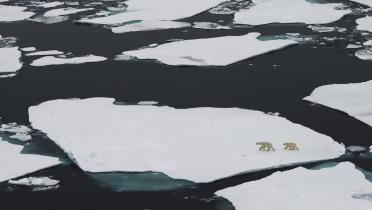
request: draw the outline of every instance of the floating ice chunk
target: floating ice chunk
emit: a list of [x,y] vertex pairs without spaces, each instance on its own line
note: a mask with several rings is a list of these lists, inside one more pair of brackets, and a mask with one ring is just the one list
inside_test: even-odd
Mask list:
[[21,48],[20,50],[25,52],[29,52],[36,51],[36,48],[34,47],[24,47],[26,48]]
[[349,0],[360,4],[361,4],[371,7],[372,7],[372,0]]
[[21,52],[19,51],[18,47],[7,47],[3,48],[0,48],[0,73],[10,73],[15,72],[22,68],[22,63],[20,60],[21,56]]
[[331,168],[325,168],[317,170],[310,170],[303,168],[298,168],[288,171],[275,173],[267,178],[218,191],[217,194],[226,198],[232,203],[236,210],[245,210],[249,209],[262,210],[272,209],[279,210],[294,210],[301,209],[305,210],[316,209],[339,210],[363,210],[372,209],[372,202],[365,200],[361,200],[359,195],[356,199],[356,195],[372,193],[372,183],[365,179],[363,173],[356,169],[352,163],[346,162]]
[[66,58],[51,56],[46,56],[35,60],[29,65],[36,66],[42,66],[53,65],[72,64],[79,64],[93,62],[99,62],[107,60],[107,58],[100,56],[91,55],[87,55],[87,56],[76,57]]
[[372,45],[372,40],[369,40],[365,42],[364,41],[363,45],[368,46]]
[[91,19],[83,19],[78,22],[81,22],[95,24],[117,24],[131,21],[146,20],[154,21],[152,20],[176,20],[189,17],[197,14],[207,10],[217,5],[225,0],[179,0],[178,1],[172,0],[159,0],[155,1],[141,0],[129,0],[125,2],[128,6],[127,10],[124,12],[104,17],[100,17]]
[[159,103],[155,101],[141,101],[137,103],[139,104],[137,105],[155,105]]
[[39,51],[31,53],[26,54],[26,56],[35,56],[50,55],[60,55],[65,53],[57,50],[47,50],[45,51]]
[[23,145],[19,145],[11,144],[7,142],[0,139],[0,182],[15,178],[47,168],[58,165],[61,163],[58,158],[51,157],[47,156],[28,154],[22,154]]
[[[145,172],[149,171],[162,172],[173,178],[201,182],[210,181],[244,171],[297,162],[334,158],[344,154],[345,148],[328,137],[303,126],[291,122],[282,117],[267,115],[261,112],[236,108],[203,108],[177,109],[165,106],[121,105],[114,105],[114,99],[108,98],[89,98],[91,99],[59,100],[49,101],[29,108],[29,116],[33,127],[42,131],[68,154],[83,170],[91,172],[111,172],[115,171],[134,172]],[[255,142],[263,140],[270,141],[277,147],[277,152],[259,152]],[[294,141],[302,148],[299,152],[289,152],[281,149],[283,143],[289,140]]]
[[146,21],[142,21],[134,23],[127,24],[122,26],[114,27],[111,28],[112,32],[117,33],[125,33],[130,32],[145,31],[156,30],[169,29],[182,28],[192,26],[188,23],[175,21],[154,21],[144,20]]
[[368,60],[372,61],[372,48],[364,48],[366,49],[362,49],[355,52],[355,56],[362,60]]
[[256,38],[261,34],[257,33],[251,33],[241,36],[228,36],[215,38],[211,38],[188,40],[168,43],[160,45],[154,48],[147,48],[136,50],[123,52],[122,54],[135,57],[139,59],[155,59],[163,63],[170,65],[188,65],[207,66],[211,65],[218,66],[225,66],[236,62],[272,51],[284,48],[290,45],[296,44],[297,42],[289,40],[275,40],[261,41]]
[[362,48],[362,46],[360,45],[352,44],[348,44],[346,47],[346,49],[353,49]]
[[48,177],[26,177],[28,178],[24,178],[17,180],[9,180],[8,183],[16,185],[31,186],[53,186],[59,184],[59,180],[55,180]]
[[26,141],[31,140],[31,136],[29,134],[32,130],[28,127],[23,125],[19,125],[16,123],[11,123],[7,124],[1,124],[0,128],[0,132],[3,132],[12,133],[13,135],[9,137],[17,139],[21,141]]
[[230,27],[226,26],[222,26],[216,23],[208,22],[194,22],[193,24],[193,28],[204,29],[210,29],[208,30],[213,29],[231,29]]
[[68,16],[37,16],[31,19],[27,19],[30,21],[42,23],[47,24],[51,24],[58,23],[68,20]]
[[332,32],[336,30],[336,28],[334,27],[320,26],[318,25],[309,25],[308,28],[314,31],[321,32],[319,33]]
[[372,17],[368,16],[367,17],[361,18],[356,20],[357,25],[358,23],[357,28],[359,30],[372,32]]
[[39,7],[47,8],[51,8],[59,6],[65,4],[62,2],[55,1],[53,2],[48,2],[37,5]]
[[8,22],[24,20],[29,18],[35,14],[36,13],[25,11],[23,11],[27,9],[27,7],[12,6],[0,5],[0,22]]
[[308,1],[304,0],[253,0],[254,6],[248,9],[245,9],[235,13],[235,23],[242,24],[257,25],[273,23],[295,23],[318,24],[324,24],[336,21],[340,19],[345,15],[352,12],[351,10],[345,9],[336,9],[344,5],[340,3],[325,3],[321,4],[317,3],[312,3]]
[[7,78],[16,76],[16,74],[15,73],[11,73],[11,74],[0,75],[0,78]]
[[372,91],[372,80],[365,82],[360,83],[342,84],[337,84],[322,86],[317,88],[312,92],[310,96],[305,97],[304,99],[315,103],[321,104],[328,107],[342,111],[371,126],[372,126],[372,97],[371,99]]
[[55,9],[48,11],[43,15],[46,16],[51,16],[49,17],[57,16],[61,16],[73,14],[90,10],[92,10],[95,8],[86,8],[82,9],[70,8],[58,8],[60,9]]

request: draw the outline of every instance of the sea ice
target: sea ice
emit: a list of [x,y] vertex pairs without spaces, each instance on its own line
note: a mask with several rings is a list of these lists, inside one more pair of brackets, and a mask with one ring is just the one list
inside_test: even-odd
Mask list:
[[29,134],[33,131],[28,127],[23,125],[19,125],[16,123],[10,123],[6,124],[1,124],[0,127],[0,132],[4,132],[13,134],[9,137],[22,141],[26,141],[31,140],[31,136]]
[[16,180],[9,180],[8,183],[16,185],[31,186],[53,186],[59,184],[59,181],[57,180],[52,179],[48,177],[26,177],[28,178],[24,178]]
[[363,43],[363,45],[368,46],[372,45],[372,39],[370,40],[369,40]]
[[93,8],[75,9],[77,8],[58,8],[60,9],[55,9],[48,11],[43,15],[46,16],[53,16],[51,17],[56,16],[60,16],[73,14],[90,10],[93,10]]
[[365,5],[371,7],[372,7],[372,0],[349,0],[363,5]]
[[134,23],[127,24],[120,26],[111,28],[112,32],[117,33],[125,33],[130,32],[145,31],[156,30],[169,29],[182,28],[192,26],[188,23],[175,21],[154,21],[144,20],[146,21],[142,21]]
[[26,48],[21,48],[21,51],[28,52],[36,51],[36,48],[34,47],[24,47]]
[[367,31],[372,32],[372,17],[370,16],[366,16],[368,17],[361,18],[356,20],[357,25],[357,29],[363,31]]
[[22,154],[22,149],[25,147],[21,145],[12,144],[0,139],[0,182],[3,182],[15,178],[47,168],[58,165],[61,163],[58,158],[47,156],[38,155],[30,154]]
[[372,48],[363,48],[365,49],[361,49],[355,52],[355,56],[362,60],[367,60],[372,61]]
[[26,54],[26,56],[36,56],[51,55],[60,55],[65,53],[57,50],[47,50],[45,51],[39,51],[31,53]]
[[222,26],[216,23],[208,22],[194,22],[193,24],[193,28],[204,29],[210,30],[219,29],[231,29],[230,27],[226,26]]
[[83,19],[78,22],[81,22],[95,24],[118,24],[133,21],[143,20],[154,21],[159,21],[176,20],[186,18],[197,14],[207,10],[225,1],[225,0],[179,0],[178,1],[172,0],[159,0],[155,1],[141,0],[129,0],[125,2],[128,6],[126,11],[108,16],[95,18],[91,19]]
[[0,22],[8,22],[24,20],[29,18],[35,14],[36,13],[25,11],[28,8],[26,7],[12,6],[0,5]]
[[315,89],[311,94],[311,95],[304,98],[305,100],[324,105],[325,106],[342,111],[371,126],[372,126],[372,97],[371,99],[372,91],[372,80],[365,82],[360,83],[342,84],[335,84],[322,86]]
[[0,48],[0,73],[12,73],[17,71],[22,68],[22,63],[20,60],[21,56],[21,52],[19,51],[18,47],[3,47],[5,48]]
[[51,8],[59,6],[65,4],[62,2],[55,1],[53,2],[47,2],[37,5],[39,7],[47,8]]
[[341,163],[334,167],[315,170],[311,170],[300,167],[286,172],[278,172],[266,178],[256,181],[247,183],[219,191],[215,194],[225,197],[232,203],[236,210],[245,210],[249,209],[262,210],[272,209],[279,210],[296,210],[300,209],[307,210],[321,209],[328,210],[365,210],[372,209],[372,203],[366,195],[372,193],[372,183],[367,180],[361,171],[357,170],[353,164],[349,162]]
[[281,40],[283,39],[262,41],[256,38],[261,35],[258,33],[250,33],[242,36],[228,36],[213,38],[209,38],[189,40],[173,42],[159,45],[156,47],[146,48],[130,51],[126,51],[122,53],[123,55],[135,57],[139,59],[155,59],[165,64],[172,65],[186,65],[209,66],[211,65],[216,66],[223,66],[227,65],[269,52],[284,48],[288,46],[296,44],[297,42],[290,40]]
[[[244,171],[298,162],[334,158],[344,154],[344,146],[323,135],[303,126],[291,122],[282,117],[269,115],[257,111],[234,108],[201,108],[179,109],[165,106],[139,105],[114,105],[114,99],[108,98],[91,98],[87,99],[52,100],[29,108],[29,116],[33,128],[41,130],[64,151],[82,169],[89,172],[146,172],[151,171],[164,173],[172,178],[188,180],[196,182],[205,182],[229,176]],[[256,141],[271,141],[276,149],[275,152],[259,152]],[[287,151],[283,149],[283,143],[288,141],[296,142],[300,149],[299,151]]]
[[107,58],[100,56],[91,55],[87,55],[87,56],[76,57],[66,58],[61,57],[49,56],[42,57],[33,61],[30,65],[35,66],[42,66],[53,65],[72,64],[79,64],[93,62],[99,62],[107,60]]
[[345,15],[351,13],[351,10],[347,9],[336,9],[344,5],[341,3],[316,3],[304,0],[252,0],[255,5],[248,9],[244,9],[236,13],[235,14],[235,23],[240,24],[259,25],[273,23],[295,23],[318,24],[324,24],[336,21],[340,19]]

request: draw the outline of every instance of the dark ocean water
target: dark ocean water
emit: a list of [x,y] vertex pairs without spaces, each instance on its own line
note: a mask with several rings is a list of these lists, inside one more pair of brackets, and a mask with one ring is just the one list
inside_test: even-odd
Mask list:
[[[314,88],[327,84],[361,82],[372,79],[372,62],[360,60],[354,56],[354,49],[345,49],[347,44],[354,41],[363,41],[362,37],[354,31],[355,25],[354,20],[360,16],[350,15],[330,25],[348,28],[346,33],[318,33],[312,31],[302,24],[290,24],[282,25],[272,24],[250,28],[237,28],[229,30],[204,30],[191,28],[122,34],[114,34],[103,27],[75,24],[70,21],[56,24],[39,24],[31,22],[0,23],[0,33],[3,37],[12,36],[18,39],[17,44],[21,47],[35,46],[40,50],[54,49],[72,53],[76,55],[93,54],[111,58],[123,51],[137,48],[153,43],[164,43],[171,39],[188,39],[245,34],[249,32],[260,32],[264,35],[279,35],[285,33],[299,33],[313,36],[317,39],[336,36],[342,38],[335,41],[326,41],[324,45],[318,42],[303,44],[243,61],[226,67],[175,67],[152,62],[116,61],[110,60],[98,63],[36,67],[27,65],[32,61],[30,57],[23,57],[24,65],[16,77],[0,79],[0,115],[5,122],[28,123],[27,108],[48,100],[66,98],[112,97],[121,102],[135,103],[141,101],[157,101],[161,104],[179,108],[202,107],[237,107],[268,112],[279,112],[281,116],[331,137],[336,141],[349,145],[371,146],[372,142],[372,128],[341,112],[319,105],[314,105],[301,99],[310,94]],[[51,210],[88,209],[157,209],[161,210],[172,209],[201,209],[206,210],[219,208],[228,209],[233,208],[224,198],[202,199],[175,195],[173,191],[155,192],[115,192],[101,187],[97,181],[71,164],[52,168],[38,172],[34,175],[52,176],[61,181],[61,186],[55,190],[43,192],[32,192],[28,189],[0,183],[0,209],[8,210],[29,209]],[[233,16],[223,16],[204,13],[188,19],[185,21],[221,21],[226,24],[232,21]],[[372,171],[372,163],[368,160],[353,160],[357,166]],[[59,151],[52,146],[54,151]]]

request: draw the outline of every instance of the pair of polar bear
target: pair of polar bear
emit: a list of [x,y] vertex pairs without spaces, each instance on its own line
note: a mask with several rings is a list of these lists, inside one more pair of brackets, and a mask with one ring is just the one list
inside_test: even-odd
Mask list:
[[[259,150],[262,151],[275,151],[275,150],[271,143],[269,142],[257,142],[256,145],[260,145],[260,146]],[[287,150],[299,150],[299,149],[295,143],[292,143],[288,142],[283,144],[284,145],[284,149]]]

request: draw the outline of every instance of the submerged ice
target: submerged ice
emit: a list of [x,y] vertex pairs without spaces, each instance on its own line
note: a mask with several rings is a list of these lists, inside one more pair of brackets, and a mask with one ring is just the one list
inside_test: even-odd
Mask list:
[[[308,161],[338,157],[344,153],[344,147],[331,139],[310,129],[291,122],[282,117],[267,115],[261,112],[236,108],[205,108],[177,109],[165,106],[139,105],[114,105],[114,99],[108,98],[92,98],[88,99],[53,100],[29,108],[29,117],[33,127],[42,131],[71,157],[80,168],[89,172],[113,172],[117,171],[128,172],[161,172],[175,179],[182,179],[197,182],[205,182],[232,175],[244,171],[297,162]],[[260,152],[257,147],[256,141],[271,141],[276,148],[276,152]],[[283,143],[289,141],[295,141],[301,149],[295,152],[287,151],[282,148]]]
[[128,56],[135,57],[139,59],[155,59],[165,64],[172,65],[185,65],[208,66],[224,66],[272,51],[284,48],[288,46],[296,44],[297,42],[290,40],[281,40],[283,39],[262,41],[257,38],[261,35],[258,33],[251,33],[241,36],[227,36],[223,37],[199,39],[179,41],[164,44],[153,47],[146,48],[130,51],[126,51],[121,54]]

